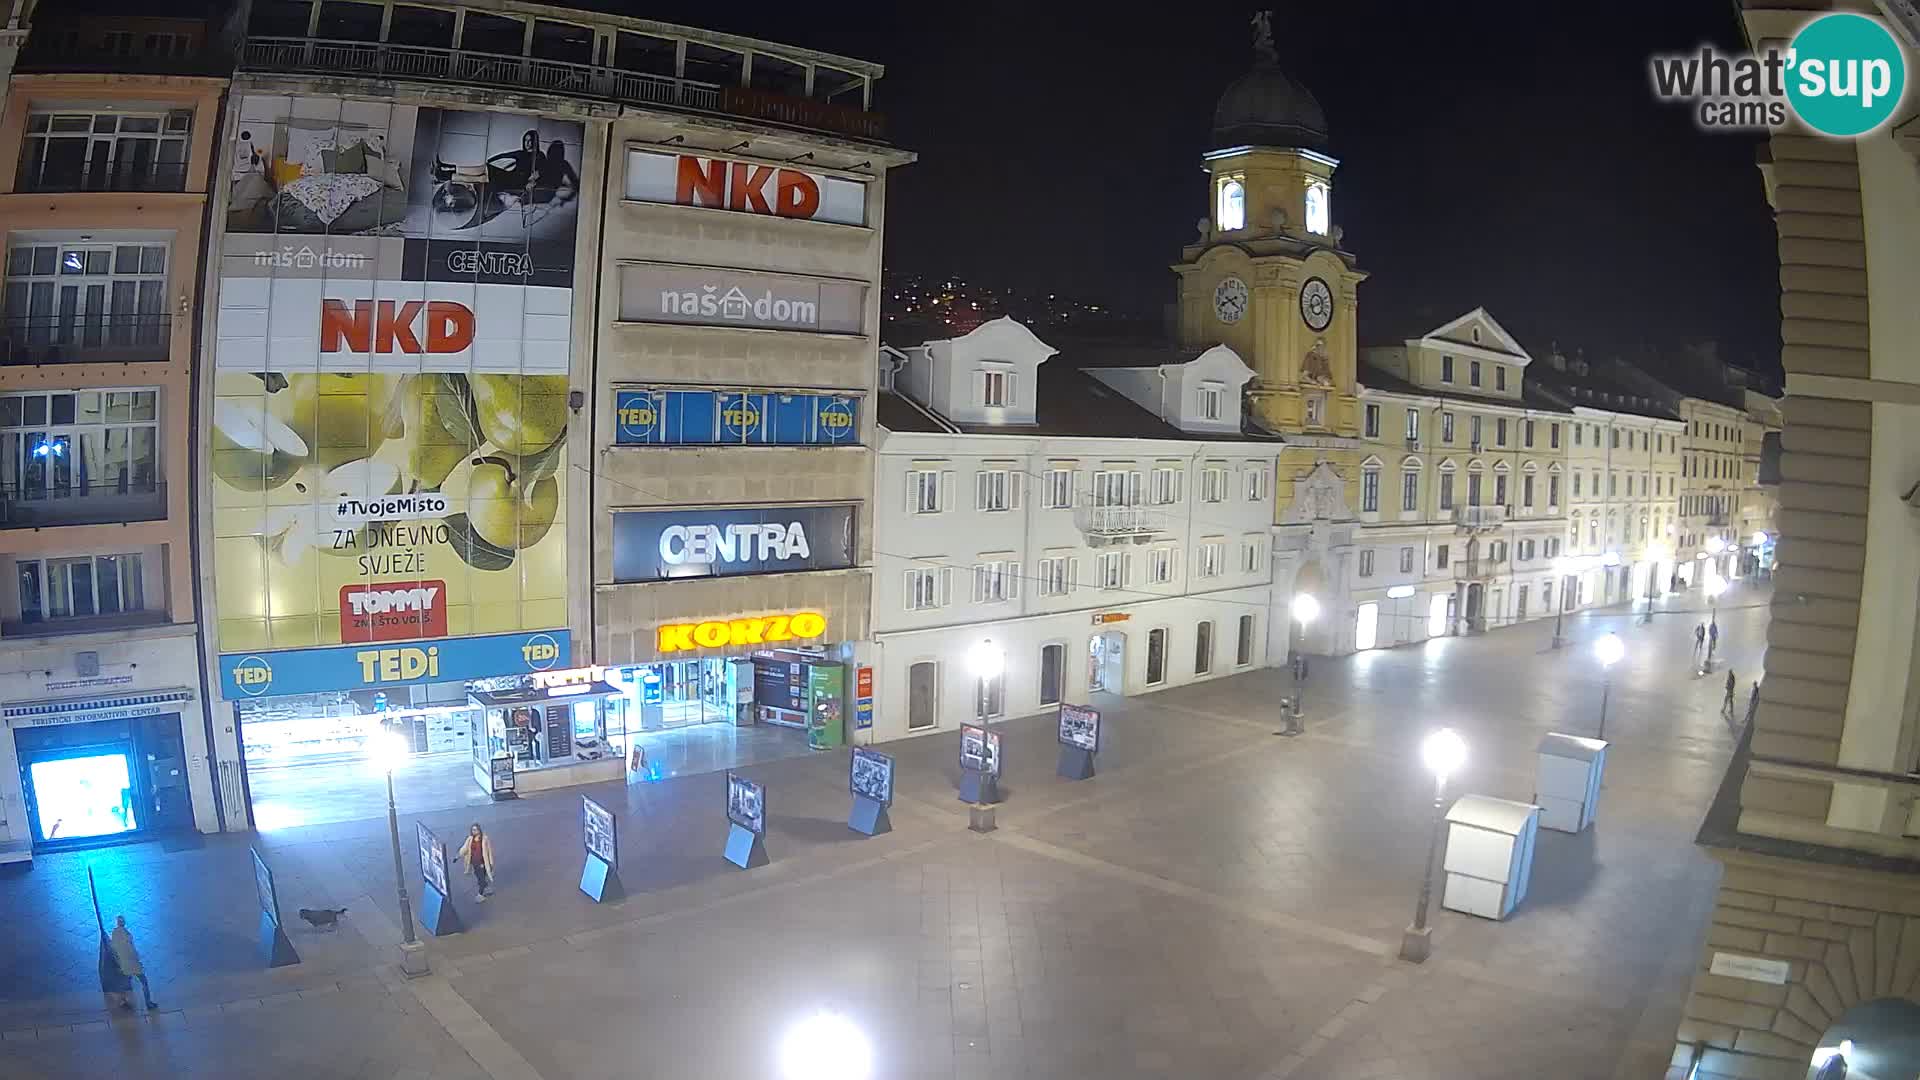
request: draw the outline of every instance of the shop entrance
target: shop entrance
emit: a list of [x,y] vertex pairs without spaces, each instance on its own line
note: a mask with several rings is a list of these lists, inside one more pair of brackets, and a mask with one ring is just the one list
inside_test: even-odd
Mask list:
[[1089,690],[1098,692],[1124,693],[1124,664],[1125,634],[1118,631],[1110,631],[1091,637],[1089,644]]
[[17,729],[15,739],[32,838],[37,849],[55,849],[143,839],[157,832],[191,826],[179,746],[178,714]]

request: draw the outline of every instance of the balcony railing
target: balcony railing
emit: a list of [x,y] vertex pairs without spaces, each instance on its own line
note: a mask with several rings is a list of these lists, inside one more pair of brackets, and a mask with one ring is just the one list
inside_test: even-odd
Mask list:
[[171,334],[171,316],[162,313],[127,315],[69,315],[29,316],[0,319],[0,365],[30,365],[60,363],[125,363],[167,361]]
[[1076,525],[1086,536],[1116,539],[1151,536],[1171,531],[1171,518],[1166,510],[1150,506],[1093,506],[1079,508],[1076,512]]
[[279,37],[251,37],[243,45],[240,67],[244,69],[311,72],[332,75],[456,82],[544,92],[747,117],[792,127],[831,131],[873,140],[883,139],[884,117],[879,113],[743,87],[730,87],[693,80],[561,61],[442,48],[379,43]]
[[16,191],[27,193],[82,192],[180,192],[185,190],[187,171],[186,163],[127,162],[98,159],[89,159],[75,162],[22,162],[16,181]]
[[164,520],[167,515],[166,485],[161,483],[133,484],[87,484],[22,490],[8,486],[0,486],[0,529],[40,528],[98,524],[112,524]]
[[1458,559],[1453,562],[1454,578],[1458,581],[1486,580],[1500,574],[1504,561],[1481,557]]
[[1498,527],[1507,521],[1506,507],[1502,505],[1468,505],[1456,506],[1453,512],[1453,520],[1457,527],[1473,529]]

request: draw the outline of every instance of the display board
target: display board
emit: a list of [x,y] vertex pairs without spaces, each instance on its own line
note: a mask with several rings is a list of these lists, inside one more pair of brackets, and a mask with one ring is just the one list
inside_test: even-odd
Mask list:
[[727,776],[727,814],[729,821],[759,836],[764,836],[766,828],[765,787],[737,773],[729,772]]
[[602,806],[589,797],[582,796],[584,842],[587,852],[600,858],[611,867],[618,867],[617,821],[614,812]]
[[1001,738],[999,733],[988,728],[964,723],[961,727],[960,762],[962,769],[972,770],[990,776],[998,777],[1000,773]]
[[1100,726],[1101,717],[1098,710],[1079,705],[1061,704],[1058,721],[1058,739],[1061,744],[1076,747],[1090,752],[1097,752],[1099,748]]
[[425,883],[435,889],[443,896],[451,896],[449,884],[446,847],[426,825],[416,822],[416,834],[422,877]]
[[257,898],[263,915],[272,921],[275,926],[280,925],[280,911],[277,899],[277,893],[272,872],[257,850],[250,848],[256,886]]
[[894,759],[889,755],[864,747],[855,747],[851,753],[849,787],[854,795],[872,800],[882,805],[890,805],[893,800]]

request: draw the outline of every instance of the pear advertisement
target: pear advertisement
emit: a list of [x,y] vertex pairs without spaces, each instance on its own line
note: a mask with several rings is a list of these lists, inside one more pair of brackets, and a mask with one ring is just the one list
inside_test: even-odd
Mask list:
[[565,513],[572,274],[582,132],[579,124],[517,114],[466,112],[320,98],[242,98],[222,253],[210,440],[219,649],[229,653],[493,634],[567,626]]

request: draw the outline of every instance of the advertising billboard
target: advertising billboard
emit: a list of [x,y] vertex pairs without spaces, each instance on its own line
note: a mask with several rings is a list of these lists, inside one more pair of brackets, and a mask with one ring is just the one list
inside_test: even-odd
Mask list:
[[448,878],[448,860],[445,845],[425,824],[416,822],[416,838],[422,875],[425,884],[435,889],[444,897],[451,896]]
[[727,814],[729,821],[758,835],[764,836],[766,829],[765,789],[763,785],[730,771],[726,774],[727,788]]
[[629,322],[792,330],[817,333],[862,334],[868,285],[859,281],[756,272],[726,268],[639,263],[620,266],[619,320]]
[[617,820],[613,812],[587,796],[582,796],[583,818],[583,840],[586,851],[602,860],[610,867],[618,867],[618,857]]
[[971,770],[996,777],[1000,775],[1001,761],[1000,757],[1001,743],[1000,733],[989,728],[970,724],[962,724],[960,728],[960,765],[963,770]]
[[1062,703],[1059,710],[1057,739],[1061,744],[1076,747],[1092,753],[1099,750],[1100,714],[1097,710],[1087,707]]
[[783,166],[680,153],[631,148],[627,155],[625,197],[636,201],[713,208],[753,214],[853,225],[866,225],[867,182]]
[[625,446],[676,445],[849,445],[858,443],[858,398],[844,394],[662,389],[636,389],[617,391],[615,444]]
[[613,515],[613,581],[627,583],[691,577],[730,576],[846,568],[855,564],[855,506],[845,504],[821,506],[674,509],[651,511],[616,511]]
[[889,755],[864,747],[854,747],[850,761],[849,787],[852,794],[886,805],[892,805],[894,786],[894,759]]
[[210,448],[218,648],[228,654],[495,635],[566,626],[565,535],[572,292],[583,132],[580,124],[526,115],[323,98],[254,95],[239,99],[220,257]]

